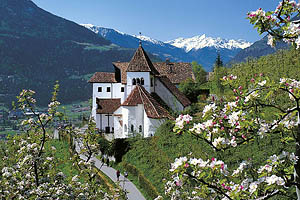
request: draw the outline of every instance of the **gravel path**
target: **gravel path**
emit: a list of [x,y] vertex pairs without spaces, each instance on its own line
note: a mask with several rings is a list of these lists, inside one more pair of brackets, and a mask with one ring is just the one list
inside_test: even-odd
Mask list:
[[[145,200],[144,196],[141,193],[131,181],[126,178],[121,174],[119,183],[120,187],[127,191],[127,196],[129,200]],[[103,164],[100,160],[95,157],[91,157],[93,158],[91,159],[95,161],[95,166],[99,169],[110,178],[113,182],[117,183],[116,170],[113,168],[109,167],[105,164]],[[79,152],[80,150],[80,144],[77,142],[75,142],[76,147],[76,151]],[[87,125],[80,129],[80,132],[84,132],[87,128]],[[88,159],[87,158],[87,157],[81,154],[80,157],[84,160]]]

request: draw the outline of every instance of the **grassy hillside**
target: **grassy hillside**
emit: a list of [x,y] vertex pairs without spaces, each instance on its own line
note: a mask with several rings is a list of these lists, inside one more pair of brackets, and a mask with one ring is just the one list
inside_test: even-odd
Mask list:
[[75,23],[52,14],[38,7],[31,0],[0,0],[0,7],[0,103],[10,104],[22,89],[32,89],[36,91],[43,105],[45,105],[55,81],[58,80],[61,86],[60,100],[64,102],[71,102],[81,100],[86,100],[91,94],[90,84],[88,84],[85,76],[93,73],[97,71],[112,71],[113,68],[111,63],[115,61],[128,61],[134,53],[134,49],[125,49],[115,45],[87,29]]
[[[237,167],[238,163],[244,160],[252,160],[255,166],[259,166],[266,161],[265,159],[274,154],[279,154],[283,148],[295,151],[293,144],[283,144],[280,139],[280,135],[275,135],[267,137],[255,139],[247,144],[221,152],[214,152],[207,144],[191,135],[186,134],[180,135],[176,135],[172,130],[172,122],[167,122],[157,130],[154,137],[147,139],[140,139],[132,140],[131,145],[131,150],[123,157],[123,162],[132,164],[138,168],[151,182],[158,190],[162,195],[164,192],[164,178],[168,177],[170,167],[170,163],[174,162],[174,159],[181,156],[185,156],[191,153],[194,157],[199,157],[205,160],[214,157],[225,161],[230,166]],[[273,80],[278,81],[280,77],[289,77],[299,79],[300,69],[299,50],[290,50],[288,51],[281,51],[275,54],[266,56],[259,59],[248,62],[235,65],[233,68],[225,69],[224,73],[237,75],[241,85],[247,88],[247,83],[252,77],[261,73]],[[223,96],[230,96],[232,91],[228,88],[224,88]],[[212,87],[216,91],[216,83],[213,81],[207,84],[207,87]]]
[[[213,157],[223,160],[230,166],[237,166],[242,160],[251,160],[258,166],[265,161],[266,158],[274,154],[278,154],[280,151],[282,146],[279,137],[275,136],[268,138],[264,138],[264,140],[256,140],[244,145],[222,152],[215,152],[207,144],[191,135],[185,134],[177,135],[171,131],[173,127],[172,122],[165,122],[157,131],[154,137],[147,139],[137,139],[131,141],[131,150],[123,157],[123,162],[131,164],[137,167],[150,181],[162,195],[164,192],[164,182],[163,180],[169,176],[170,163],[174,162],[175,158],[191,154],[196,157],[205,160],[210,159]],[[293,150],[292,146],[288,147]]]
[[293,48],[289,50],[281,50],[272,55],[264,56],[258,59],[249,60],[245,62],[233,65],[233,67],[228,69],[228,73],[234,74],[238,76],[241,83],[247,84],[250,80],[255,74],[260,75],[258,74],[262,73],[267,76],[273,80],[278,81],[281,77],[299,79],[300,77],[300,51]]

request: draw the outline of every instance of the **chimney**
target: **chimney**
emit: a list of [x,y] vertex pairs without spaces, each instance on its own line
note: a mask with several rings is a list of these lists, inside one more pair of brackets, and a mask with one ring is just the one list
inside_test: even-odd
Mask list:
[[166,58],[166,65],[169,65],[170,63],[170,59],[168,58]]
[[173,73],[172,65],[169,58],[166,58],[166,64],[168,68],[169,66],[169,73]]

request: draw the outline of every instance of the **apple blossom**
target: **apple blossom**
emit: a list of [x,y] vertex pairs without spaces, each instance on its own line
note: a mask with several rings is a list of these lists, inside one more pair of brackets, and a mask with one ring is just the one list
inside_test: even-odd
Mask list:
[[[216,151],[225,150],[231,147],[233,148],[255,139],[259,139],[270,136],[271,134],[284,133],[281,136],[284,141],[287,137],[289,142],[296,142],[297,138],[294,134],[295,128],[300,128],[297,117],[300,110],[300,82],[296,80],[287,78],[281,78],[279,82],[275,83],[264,76],[260,75],[246,88],[242,87],[232,79],[225,77],[224,82],[232,88],[238,88],[241,92],[237,101],[221,102],[216,102],[206,105],[201,119],[194,118],[192,124],[183,123],[181,129],[182,133],[190,133],[196,137],[202,139]],[[187,197],[190,199],[205,199],[209,196],[210,198],[233,199],[237,198],[242,199],[263,199],[279,194],[279,191],[288,191],[289,188],[295,188],[296,181],[293,176],[294,171],[299,159],[299,152],[293,153],[282,151],[281,155],[272,155],[260,166],[254,166],[250,159],[247,161],[242,161],[237,168],[228,167],[225,162],[214,158],[210,160],[204,161],[200,158],[193,158],[183,157],[173,163],[170,171],[172,175],[171,179],[175,177],[180,186],[176,186],[176,182],[168,181],[166,185],[166,194],[174,199],[178,199],[181,197]],[[264,108],[271,108],[276,110],[276,114],[269,118],[265,118]],[[284,106],[274,104],[277,102],[274,99],[278,98],[277,94],[282,95],[279,97],[286,97],[287,102]],[[288,98],[289,94],[293,96],[293,101]],[[195,182],[194,186],[190,181]],[[184,162],[180,160],[184,158]]]

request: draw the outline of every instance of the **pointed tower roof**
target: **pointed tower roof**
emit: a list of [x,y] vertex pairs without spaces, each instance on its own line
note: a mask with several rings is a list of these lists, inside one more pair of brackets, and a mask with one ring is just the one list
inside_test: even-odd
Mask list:
[[156,75],[159,74],[157,70],[156,70],[148,56],[144,50],[141,44],[140,44],[133,57],[129,63],[127,68],[126,72],[151,72],[151,73]]

